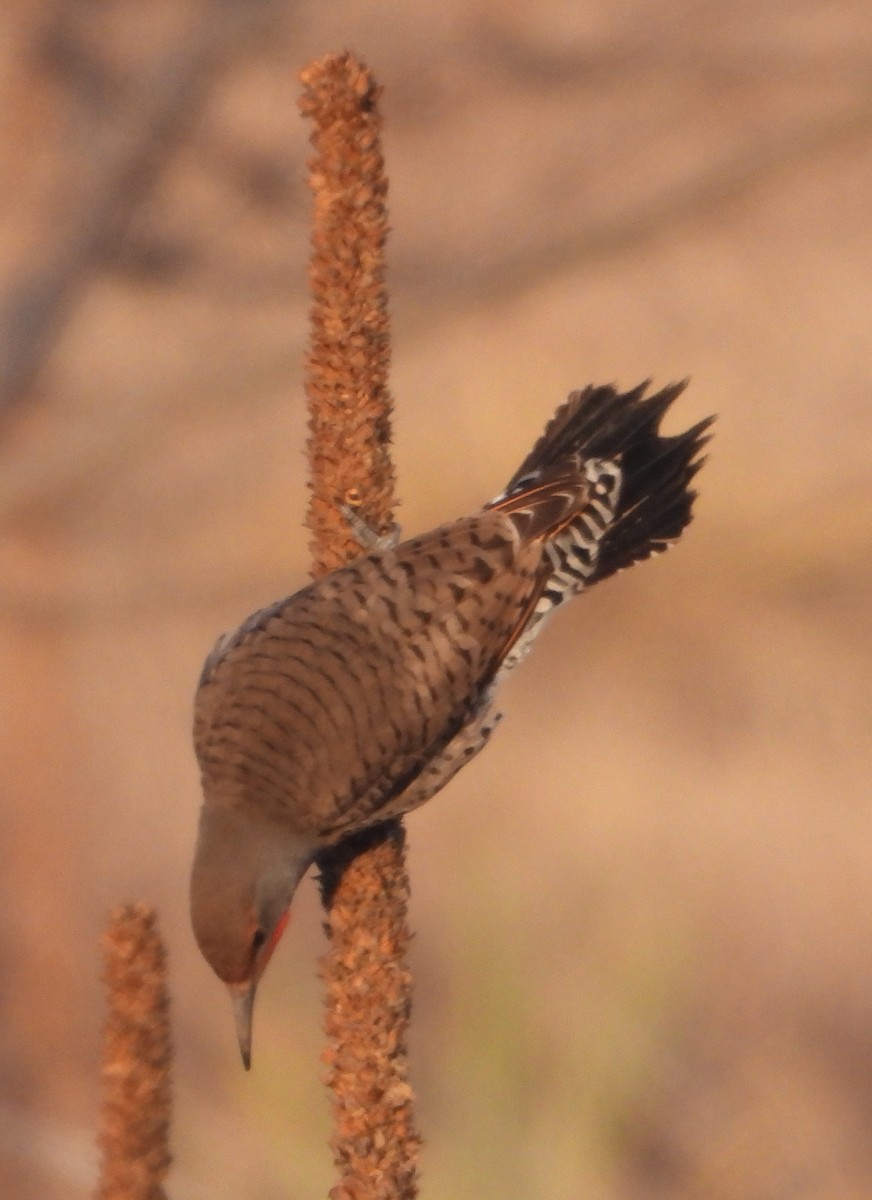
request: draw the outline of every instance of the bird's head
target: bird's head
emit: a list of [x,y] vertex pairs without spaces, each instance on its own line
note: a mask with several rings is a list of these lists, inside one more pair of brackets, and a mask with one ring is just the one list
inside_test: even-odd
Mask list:
[[257,816],[231,808],[208,804],[203,806],[191,881],[191,916],[194,935],[206,960],[229,989],[233,1005],[240,1048],[246,1069],[250,1067],[252,1016],[257,985],[287,925],[291,900],[297,885],[314,857],[315,846],[275,822],[258,820]]

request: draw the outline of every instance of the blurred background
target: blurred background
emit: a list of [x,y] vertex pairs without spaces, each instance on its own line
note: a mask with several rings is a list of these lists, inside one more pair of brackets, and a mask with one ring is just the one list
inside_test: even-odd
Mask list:
[[227,997],[196,951],[187,920],[187,875],[200,799],[189,733],[192,687],[216,634],[306,581],[303,359],[307,333],[307,130],[297,113],[298,72],[311,58],[351,47],[383,81],[390,185],[396,454],[407,534],[460,515],[499,491],[564,395],[589,382],[692,379],[669,428],[720,413],[694,522],[679,548],[594,592],[555,621],[505,695],[506,721],[488,751],[409,823],[417,997],[412,1054],[425,1145],[423,1196],[631,1200],[865,1198],[872,1194],[872,812],[869,802],[872,600],[872,14],[867,0],[609,0],[529,5],[513,0],[401,4],[267,0],[6,0],[0,19],[0,894],[0,1189],[7,1200],[79,1200],[93,1188],[101,1004],[99,937],[109,909],[128,898],[155,902],[169,947],[176,1047],[173,1197],[207,1200],[324,1196],[332,1180],[327,1099],[319,1083],[321,924],[311,880],[259,996],[252,1074],[241,1071]]

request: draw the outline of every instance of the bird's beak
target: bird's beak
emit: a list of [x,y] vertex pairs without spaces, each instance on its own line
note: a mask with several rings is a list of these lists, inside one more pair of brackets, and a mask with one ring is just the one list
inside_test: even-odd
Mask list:
[[257,980],[253,979],[236,984],[229,984],[228,988],[233,1006],[238,1040],[243,1063],[245,1070],[249,1070],[251,1063],[252,1024],[253,1008],[257,985]]

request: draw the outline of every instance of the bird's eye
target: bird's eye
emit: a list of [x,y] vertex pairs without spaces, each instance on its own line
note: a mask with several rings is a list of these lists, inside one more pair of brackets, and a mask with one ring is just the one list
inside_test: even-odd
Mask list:
[[257,928],[254,933],[252,939],[252,952],[256,955],[261,950],[267,939],[266,932],[261,928]]

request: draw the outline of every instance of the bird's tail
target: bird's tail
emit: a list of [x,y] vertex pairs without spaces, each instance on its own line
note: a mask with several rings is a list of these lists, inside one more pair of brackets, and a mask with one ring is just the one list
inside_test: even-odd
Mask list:
[[501,668],[508,672],[524,655],[546,619],[563,601],[616,572],[663,550],[677,539],[690,520],[695,493],[689,485],[704,461],[700,455],[712,417],[681,434],[665,438],[658,433],[660,420],[687,384],[682,381],[646,398],[647,382],[622,395],[613,386],[589,387],[571,394],[510,481],[505,491],[489,505],[511,516],[524,540],[541,539],[545,553],[540,587]]
[[535,487],[569,461],[618,466],[621,478],[617,501],[598,544],[593,569],[586,581],[588,586],[669,547],[690,522],[695,493],[689,485],[705,460],[700,456],[713,418],[701,421],[683,433],[668,437],[659,435],[659,423],[688,381],[672,384],[646,398],[647,381],[622,394],[613,386],[590,387],[571,393],[566,403],[559,409],[498,500],[500,506]]

